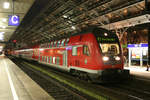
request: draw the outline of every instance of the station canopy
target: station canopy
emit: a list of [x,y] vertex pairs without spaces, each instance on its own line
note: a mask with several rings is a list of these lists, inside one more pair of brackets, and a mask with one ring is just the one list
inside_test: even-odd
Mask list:
[[[20,47],[36,45],[37,44],[49,42],[49,41],[54,40],[60,39],[67,36],[79,31],[89,26],[94,25],[105,28],[111,30],[115,30],[120,28],[129,27],[141,24],[149,23],[150,21],[150,16],[146,10],[145,3],[146,0],[35,0],[35,1],[30,9],[23,19],[21,23],[13,33],[13,34],[9,40],[10,41],[17,40],[17,43],[20,44]],[[7,43],[6,48],[7,48],[11,47],[11,43]],[[17,6],[20,7],[20,5]]]
[[5,44],[8,43],[12,35],[16,31],[17,27],[18,26],[12,26],[8,25],[9,20],[9,16],[13,15],[18,16],[19,16],[20,20],[20,23],[32,5],[34,1],[35,0],[0,0],[0,48],[6,47],[5,46]]

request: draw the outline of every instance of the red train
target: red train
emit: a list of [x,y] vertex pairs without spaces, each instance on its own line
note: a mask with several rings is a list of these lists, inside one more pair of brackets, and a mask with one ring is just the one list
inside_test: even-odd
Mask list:
[[95,27],[93,28],[89,28],[79,33],[77,33],[67,38],[64,38],[60,40],[52,41],[48,43],[43,44],[35,46],[29,49],[24,49],[13,51],[12,55],[26,59],[38,61],[40,63],[48,65],[55,67],[59,69],[62,69],[71,73],[75,75],[77,75],[84,78],[87,77],[94,81],[107,81],[111,79],[115,79],[120,77],[123,76],[129,75],[129,71],[123,69],[123,62],[124,64],[123,57],[121,47],[117,35],[105,29]]

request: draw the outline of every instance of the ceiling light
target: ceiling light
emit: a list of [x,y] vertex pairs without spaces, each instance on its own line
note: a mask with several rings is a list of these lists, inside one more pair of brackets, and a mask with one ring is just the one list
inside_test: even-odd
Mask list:
[[3,7],[3,8],[8,9],[10,5],[10,3],[8,2],[4,2]]
[[0,40],[3,40],[4,39],[3,34],[0,34]]
[[7,26],[2,26],[3,29],[7,28],[5,27]]
[[1,50],[3,47],[4,46],[0,46]]
[[73,23],[70,21],[68,21],[68,23]]
[[106,33],[104,33],[104,36],[108,36],[108,34]]
[[77,28],[74,26],[70,27],[74,30]]
[[62,16],[65,18],[67,18],[67,16],[65,15]]
[[5,18],[3,18],[2,21],[5,22],[8,20]]
[[0,46],[0,53],[3,49],[3,46]]
[[6,33],[4,32],[0,32],[0,35]]

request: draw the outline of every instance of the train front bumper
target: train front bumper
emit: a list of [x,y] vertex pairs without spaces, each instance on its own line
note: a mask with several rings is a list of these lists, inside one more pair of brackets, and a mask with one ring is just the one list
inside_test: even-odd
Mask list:
[[89,77],[93,80],[91,81],[100,82],[116,82],[128,79],[130,77],[130,73],[129,70],[123,69],[125,70],[115,69],[107,69],[103,70],[99,70],[97,74],[89,74]]

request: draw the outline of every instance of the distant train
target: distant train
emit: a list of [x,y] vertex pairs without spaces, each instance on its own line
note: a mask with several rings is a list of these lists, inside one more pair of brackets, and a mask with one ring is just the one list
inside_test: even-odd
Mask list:
[[129,75],[129,71],[124,69],[123,68],[123,64],[124,62],[121,48],[117,35],[105,29],[94,27],[95,28],[90,28],[79,33],[77,33],[71,36],[70,37],[55,41],[51,41],[48,43],[43,44],[34,46],[34,47],[27,49],[22,49],[13,51],[12,50],[10,54],[14,56],[23,58],[25,59],[38,61],[40,63],[48,65],[55,67],[59,69],[62,69],[80,77],[87,78],[87,77],[93,81],[98,81],[103,82],[111,80],[115,80]]

